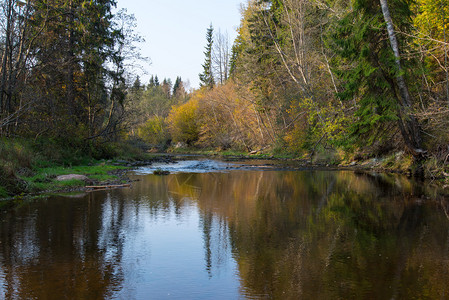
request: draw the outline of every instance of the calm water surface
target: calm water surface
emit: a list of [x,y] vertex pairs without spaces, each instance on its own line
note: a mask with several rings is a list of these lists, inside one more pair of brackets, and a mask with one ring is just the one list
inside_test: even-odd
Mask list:
[[11,299],[445,299],[449,298],[449,236],[448,203],[437,191],[402,177],[337,171],[293,171],[255,167],[241,169],[220,162],[202,161],[195,167],[184,162],[178,173],[163,177],[143,174],[151,172],[150,168],[139,169],[134,176],[141,180],[128,189],[96,192],[76,197],[62,196],[27,203],[0,213],[0,299]]

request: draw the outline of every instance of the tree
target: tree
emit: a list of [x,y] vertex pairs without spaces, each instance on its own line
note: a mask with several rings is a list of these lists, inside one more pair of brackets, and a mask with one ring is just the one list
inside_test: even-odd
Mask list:
[[207,44],[205,48],[207,50],[204,52],[205,56],[205,61],[203,65],[202,64],[203,69],[203,73],[199,74],[200,83],[201,87],[212,88],[214,87],[215,83],[212,64],[213,64],[212,60],[213,42],[213,34],[214,30],[212,24],[211,24],[207,31],[206,38]]
[[138,76],[137,76],[134,82],[133,87],[134,90],[140,90],[142,86],[141,85],[140,77]]
[[415,157],[421,158],[421,157],[425,151],[421,147],[422,142],[419,125],[411,112],[412,103],[408,88],[406,84],[405,79],[402,73],[401,61],[398,42],[395,33],[393,23],[388,5],[387,0],[380,0],[383,15],[386,23],[389,40],[394,54],[397,71],[397,84],[399,88],[399,92],[401,101],[398,101],[399,111],[399,119],[400,117],[399,125],[403,138],[407,146],[412,152]]
[[185,99],[187,95],[187,93],[185,89],[184,84],[181,78],[181,77],[178,76],[173,87],[173,96],[179,100],[177,101],[183,102]]
[[182,82],[181,77],[178,76],[175,81],[174,85],[173,86],[173,95],[176,95],[178,90],[179,90],[180,86],[181,88]]
[[[346,103],[352,103],[355,110],[353,114],[353,122],[349,129],[349,133],[343,141],[347,146],[372,147],[391,150],[394,146],[392,141],[400,142],[403,147],[418,158],[422,155],[419,127],[413,115],[413,104],[405,86],[405,75],[412,79],[418,62],[411,57],[401,65],[398,56],[394,53],[389,37],[389,31],[385,26],[385,19],[380,2],[356,0],[352,9],[347,11],[334,27],[329,32],[331,39],[327,39],[327,44],[334,49],[336,55],[332,60],[333,68],[342,84],[337,95]],[[391,1],[390,4],[394,5],[396,28],[402,32],[410,32],[410,21],[411,13],[409,5],[403,1]],[[402,44],[405,48],[406,39],[396,39],[396,52]],[[392,24],[389,19],[389,29]]]
[[[438,93],[445,94],[447,107],[449,100],[449,62],[448,51],[449,47],[448,43],[449,31],[449,2],[444,0],[433,1],[431,0],[419,0],[415,2],[414,7],[416,16],[413,20],[414,25],[417,29],[417,34],[416,44],[421,45],[419,51],[426,51],[426,55],[422,58],[426,60],[430,72],[431,80],[436,82],[445,81],[438,90],[445,90]],[[425,87],[429,89],[430,85]]]
[[190,146],[193,146],[197,141],[199,137],[200,126],[198,117],[199,103],[198,99],[193,99],[179,106],[174,106],[171,111],[167,119],[172,137],[174,142],[181,142],[185,143]]
[[164,93],[167,99],[171,98],[172,94],[171,95],[172,89],[172,84],[171,79],[166,79],[165,77],[161,86]]
[[25,87],[24,82],[30,79],[29,67],[33,65],[30,53],[31,48],[43,28],[35,28],[34,33],[30,23],[30,16],[33,10],[33,6],[29,2],[25,3],[18,1],[6,0],[0,6],[0,21],[3,25],[0,30],[0,135],[7,134],[13,130],[12,126],[17,127],[19,118],[29,110],[32,105],[36,100],[30,99],[24,99],[18,95]]
[[214,47],[212,53],[213,70],[217,81],[221,84],[225,83],[229,76],[230,52],[229,37],[227,33],[223,33],[219,30],[217,34],[215,35],[214,40]]

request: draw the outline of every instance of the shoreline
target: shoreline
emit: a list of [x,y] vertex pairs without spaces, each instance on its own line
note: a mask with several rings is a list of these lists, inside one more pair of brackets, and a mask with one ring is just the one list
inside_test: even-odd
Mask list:
[[[404,175],[409,178],[415,178],[411,169],[404,170],[391,168],[382,167],[381,160],[371,159],[371,160],[356,162],[354,161],[347,164],[314,163],[309,160],[296,158],[284,158],[271,155],[230,155],[203,153],[155,153],[151,159],[143,161],[114,160],[102,161],[98,165],[82,166],[78,166],[71,168],[64,169],[64,174],[68,174],[83,175],[89,178],[85,181],[77,181],[71,182],[71,185],[64,187],[56,184],[55,176],[51,175],[45,178],[48,182],[48,188],[35,191],[27,191],[8,197],[0,198],[1,202],[27,198],[36,198],[47,195],[56,194],[90,192],[96,191],[88,186],[103,186],[109,190],[108,186],[115,186],[115,188],[120,188],[124,185],[130,185],[139,180],[133,180],[129,178],[128,173],[138,166],[150,166],[154,163],[162,162],[169,163],[175,163],[190,158],[202,158],[217,159],[230,162],[235,161],[246,161],[250,160],[261,161],[265,160],[268,161],[289,162],[290,164],[281,168],[287,170],[311,170],[334,171],[348,171],[368,173],[370,172],[388,174]],[[442,187],[444,189],[448,188],[448,177],[435,177],[433,178],[421,178],[425,182]],[[102,172],[104,176],[89,172],[90,168],[96,168],[105,169],[108,171]],[[76,171],[76,169],[80,169],[85,171]],[[24,181],[22,177],[20,180]]]

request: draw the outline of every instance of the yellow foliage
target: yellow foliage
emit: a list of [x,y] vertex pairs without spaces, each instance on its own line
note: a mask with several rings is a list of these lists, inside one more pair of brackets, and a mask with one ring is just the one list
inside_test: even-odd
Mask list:
[[284,139],[290,152],[300,153],[313,147],[321,140],[338,143],[346,134],[345,130],[351,122],[351,118],[346,114],[341,106],[336,105],[330,101],[322,104],[318,104],[309,98],[303,98],[295,104],[290,107],[287,112],[291,119],[295,120],[293,128],[285,133]]
[[415,10],[417,15],[414,19],[414,26],[418,29],[420,34],[425,37],[430,37],[437,40],[444,41],[444,34],[446,34],[446,40],[449,40],[449,1],[445,0],[416,0],[415,5]]
[[137,132],[138,137],[144,141],[150,144],[156,145],[160,145],[165,144],[168,139],[167,129],[163,118],[158,117],[154,117],[149,119],[142,125],[138,127]]
[[189,145],[193,145],[197,141],[199,137],[200,123],[198,109],[199,111],[199,100],[201,97],[202,92],[198,91],[188,102],[177,106],[173,106],[168,116],[167,121],[172,138],[174,142],[181,142],[185,143]]

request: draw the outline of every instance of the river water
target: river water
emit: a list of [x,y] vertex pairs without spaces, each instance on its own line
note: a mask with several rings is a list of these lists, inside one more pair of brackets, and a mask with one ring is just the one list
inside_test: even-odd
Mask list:
[[[356,173],[348,171],[291,170],[275,163],[228,163],[206,160],[200,160],[137,169],[132,177],[139,180],[131,188],[94,192],[89,194],[57,196],[26,202],[0,213],[0,299],[444,299],[449,298],[449,204],[435,189],[400,176]],[[164,177],[152,175],[152,171],[157,168],[170,170],[172,174]]]

